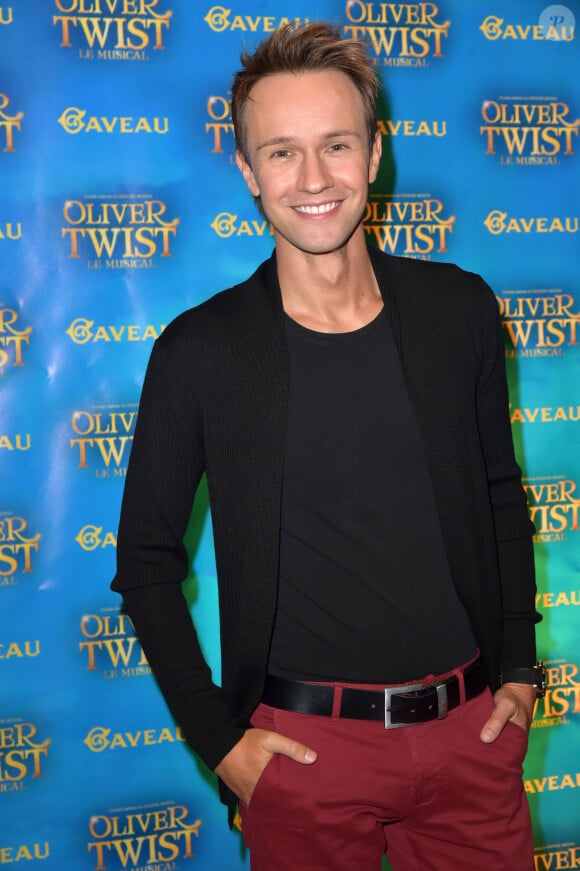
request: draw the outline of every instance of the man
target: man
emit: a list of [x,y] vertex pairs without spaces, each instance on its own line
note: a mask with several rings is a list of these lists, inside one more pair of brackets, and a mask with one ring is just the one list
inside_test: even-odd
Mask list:
[[[480,278],[451,266],[390,257],[366,246],[362,221],[369,185],[376,177],[382,148],[374,117],[377,80],[361,43],[340,39],[337,29],[317,23],[278,31],[249,56],[234,81],[232,105],[239,170],[275,231],[275,253],[250,279],[176,318],[155,344],[145,381],[123,502],[115,582],[165,696],[192,747],[219,776],[222,797],[232,813],[238,801],[254,871],[377,871],[385,849],[395,869],[519,871],[533,868],[530,820],[521,781],[521,765],[542,671],[535,664],[532,533],[511,440],[501,334],[494,295]],[[220,597],[222,688],[213,684],[180,589],[189,562],[182,542],[201,473],[208,479]]]

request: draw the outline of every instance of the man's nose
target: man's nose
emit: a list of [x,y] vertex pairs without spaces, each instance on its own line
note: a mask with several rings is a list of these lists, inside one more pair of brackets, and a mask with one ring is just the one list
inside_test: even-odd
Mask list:
[[330,187],[332,183],[327,165],[325,164],[324,157],[315,153],[305,153],[301,162],[298,184],[299,189],[312,193],[318,192]]

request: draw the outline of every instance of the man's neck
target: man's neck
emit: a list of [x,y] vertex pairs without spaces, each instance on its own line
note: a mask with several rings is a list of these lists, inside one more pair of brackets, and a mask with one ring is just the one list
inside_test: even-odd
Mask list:
[[381,295],[362,234],[359,240],[351,239],[347,245],[336,251],[325,254],[308,254],[278,240],[277,247],[277,266],[284,310],[294,320],[308,328],[322,332],[349,332],[364,326],[376,317],[383,305]]

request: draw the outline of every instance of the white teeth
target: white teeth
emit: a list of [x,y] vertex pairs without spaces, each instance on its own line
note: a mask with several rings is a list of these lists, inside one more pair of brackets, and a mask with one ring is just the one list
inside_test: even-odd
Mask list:
[[304,212],[308,214],[322,214],[330,211],[335,208],[338,204],[336,201],[331,203],[327,203],[316,206],[316,205],[307,206],[307,205],[295,207],[297,211]]

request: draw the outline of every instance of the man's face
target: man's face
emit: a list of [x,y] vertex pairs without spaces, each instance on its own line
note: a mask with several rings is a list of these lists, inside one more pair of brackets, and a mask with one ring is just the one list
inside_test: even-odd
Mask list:
[[275,228],[277,248],[288,246],[308,254],[326,254],[344,247],[360,225],[367,200],[368,186],[376,177],[381,152],[380,137],[376,137],[370,154],[361,95],[347,75],[336,70],[297,73],[281,73],[262,78],[252,89],[245,116],[249,163],[238,153],[237,162],[252,195],[260,197],[264,213]]

